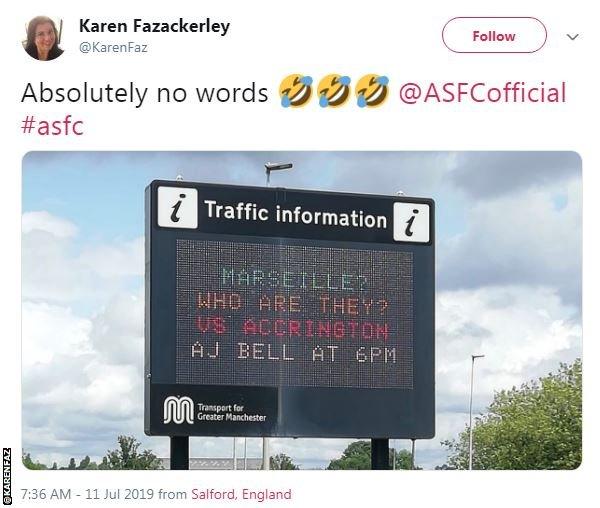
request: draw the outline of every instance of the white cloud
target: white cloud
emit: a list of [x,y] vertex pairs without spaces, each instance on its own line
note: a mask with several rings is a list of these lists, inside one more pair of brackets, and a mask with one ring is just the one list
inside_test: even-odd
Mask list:
[[[77,316],[70,308],[42,303],[23,302],[23,445],[27,451],[51,454],[59,448],[64,455],[79,457],[86,454],[93,455],[95,450],[102,455],[107,449],[116,447],[116,436],[127,432],[140,436],[143,430],[143,334],[143,322],[139,310],[139,295],[119,294],[104,309],[90,319]],[[107,343],[98,349],[97,342],[104,338]],[[124,357],[118,354],[119,344]]]
[[77,228],[71,223],[46,212],[30,212],[23,215],[22,256],[22,270],[23,274],[22,289],[24,299],[54,303],[90,302],[95,300],[97,304],[118,291],[128,283],[127,277],[142,277],[144,269],[144,249],[143,238],[107,244],[80,246],[77,242]]
[[[101,418],[109,417],[115,419],[138,417],[142,414],[143,400],[141,396],[142,384],[142,373],[137,365],[116,365],[106,364],[98,360],[94,360],[84,367],[84,374],[89,379],[82,394],[82,398],[86,411]],[[139,355],[142,356],[142,350]]]
[[28,369],[37,363],[51,364],[58,355],[77,356],[92,352],[91,345],[88,339],[92,326],[89,319],[79,317],[73,314],[72,309],[44,303],[35,303],[24,301],[22,307],[22,364],[26,375],[28,373]]
[[580,179],[581,173],[581,159],[576,152],[504,152],[460,152],[456,154],[455,165],[449,167],[446,177],[453,185],[467,193],[469,197],[477,200],[492,198],[503,194],[514,193],[527,188],[542,188],[558,184],[563,185],[564,181],[574,178]]
[[[485,358],[477,361],[478,392],[490,400],[494,390],[509,388],[545,373],[544,367],[550,359],[557,365],[563,359],[570,359],[580,351],[582,330],[577,321],[573,321],[577,309],[563,304],[555,290],[522,286],[505,286],[446,292],[441,293],[437,300],[437,383],[439,396],[464,396],[468,389],[470,376],[471,354],[486,354]],[[475,333],[468,331],[476,324]]]
[[144,299],[142,294],[121,293],[116,295],[104,306],[103,310],[92,319],[93,326],[89,335],[92,346],[97,353],[101,354],[106,361],[116,365],[131,365],[140,366],[143,358],[144,316]]
[[100,277],[111,279],[115,278],[131,276],[142,276],[144,273],[144,238],[140,238],[127,242],[123,242],[117,245],[103,245],[84,248],[78,258],[82,265],[90,269]]
[[[478,201],[468,208],[466,232],[438,246],[439,258],[438,281],[440,289],[455,289],[502,285],[525,284],[558,288],[560,296],[570,304],[580,305],[582,232],[581,183],[580,179],[573,179],[559,187],[535,188],[486,201]],[[557,206],[557,195],[565,201],[564,206]]]
[[141,286],[143,270],[143,239],[93,246],[79,244],[78,231],[74,224],[45,212],[30,212],[23,215],[23,303],[22,307],[23,381],[23,446],[55,461],[57,450],[67,460],[69,454],[78,458],[82,453],[103,455],[107,449],[116,446],[116,436],[123,432],[141,436],[143,411],[143,292],[138,290],[131,294],[132,277],[137,278],[136,286]]
[[24,235],[35,231],[43,231],[59,238],[68,238],[77,235],[77,227],[71,222],[53,215],[45,211],[37,211],[35,212],[27,212],[22,215],[22,232]]
[[71,251],[71,237],[61,237],[47,231],[36,229],[23,234],[22,241],[22,291],[24,299],[43,301],[50,303],[60,303],[76,301],[85,297],[87,288],[92,287],[92,274],[88,269],[84,270],[75,260]]

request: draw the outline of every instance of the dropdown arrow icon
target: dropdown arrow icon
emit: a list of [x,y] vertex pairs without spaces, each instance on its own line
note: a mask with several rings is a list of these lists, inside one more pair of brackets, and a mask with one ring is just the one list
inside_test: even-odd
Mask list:
[[579,36],[578,32],[577,34],[571,35],[572,34],[567,34],[568,38],[573,41]]

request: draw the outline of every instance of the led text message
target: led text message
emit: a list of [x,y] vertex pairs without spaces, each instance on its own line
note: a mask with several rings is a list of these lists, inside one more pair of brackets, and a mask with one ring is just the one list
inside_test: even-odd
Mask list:
[[408,252],[351,249],[295,245],[263,244],[184,240],[177,241],[177,333],[177,354],[176,377],[178,383],[211,385],[290,386],[412,389],[413,384],[413,255]]

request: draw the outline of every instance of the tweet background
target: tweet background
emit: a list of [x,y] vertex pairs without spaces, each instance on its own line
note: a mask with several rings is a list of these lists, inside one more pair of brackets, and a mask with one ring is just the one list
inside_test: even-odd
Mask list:
[[[6,19],[0,40],[7,64],[2,83],[3,192],[0,208],[5,237],[0,276],[4,289],[0,297],[5,338],[2,347],[2,380],[5,417],[0,425],[4,446],[11,446],[16,457],[21,444],[20,355],[20,266],[21,158],[30,150],[341,150],[491,150],[576,150],[583,158],[584,220],[583,319],[586,337],[596,337],[599,323],[595,314],[597,268],[593,261],[597,248],[593,220],[597,213],[598,159],[595,120],[599,112],[596,100],[598,38],[591,9],[585,1],[560,4],[509,1],[487,7],[475,2],[433,2],[399,7],[396,2],[331,4],[305,2],[301,7],[276,3],[206,2],[199,6],[182,2],[125,4],[108,0],[100,4],[82,6],[64,2],[33,2],[13,8],[3,7]],[[560,506],[567,503],[587,505],[598,463],[598,412],[593,402],[600,387],[598,370],[593,367],[599,351],[595,340],[584,340],[584,396],[584,463],[573,472],[448,472],[406,472],[400,479],[385,472],[218,473],[131,472],[123,473],[83,472],[63,476],[27,471],[14,461],[13,495],[17,498],[21,487],[138,487],[163,484],[169,488],[252,486],[256,488],[295,487],[295,506],[345,502],[352,506],[402,499],[405,503],[443,503],[450,506],[471,502],[484,502],[489,506],[505,506],[507,502]],[[366,112],[351,106],[328,112],[315,105],[296,111],[283,110],[275,98],[264,104],[147,104],[138,110],[124,104],[104,105],[20,104],[25,82],[44,80],[56,86],[75,86],[83,82],[125,84],[131,79],[142,86],[245,86],[253,81],[269,88],[273,97],[280,78],[294,71],[319,76],[336,71],[356,77],[371,71],[389,75],[393,97],[380,109]],[[231,34],[226,37],[204,36],[184,41],[176,36],[147,37],[153,52],[142,59],[127,55],[94,56],[78,54],[78,18],[85,17],[113,19],[126,18],[203,17],[207,15],[232,21]],[[515,80],[568,81],[568,103],[555,105],[402,105],[393,92],[400,81]],[[533,55],[451,55],[441,42],[441,26],[453,16],[465,15],[533,15],[543,19],[550,32],[545,49]],[[64,56],[43,66],[28,58],[19,46],[25,22],[41,12],[64,18]],[[22,135],[17,128],[27,113],[81,116],[86,122],[85,136],[47,139]],[[581,32],[579,45],[570,44],[564,33]]]

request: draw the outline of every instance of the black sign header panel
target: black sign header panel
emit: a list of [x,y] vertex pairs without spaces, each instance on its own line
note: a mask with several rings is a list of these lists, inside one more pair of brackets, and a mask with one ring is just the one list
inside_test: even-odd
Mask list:
[[145,429],[148,434],[167,435],[431,438],[434,434],[434,202],[428,199],[319,192],[164,181],[155,181],[146,189],[146,388]]

